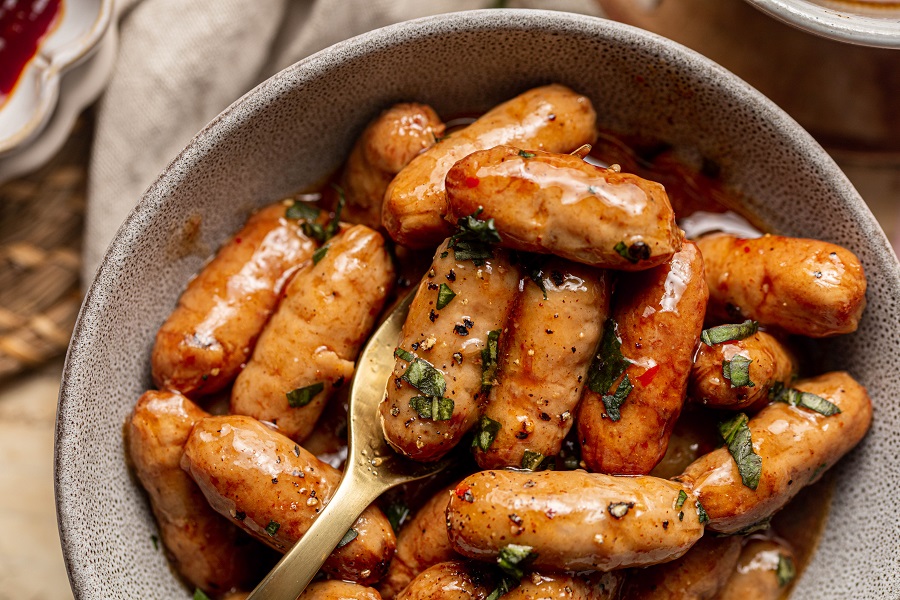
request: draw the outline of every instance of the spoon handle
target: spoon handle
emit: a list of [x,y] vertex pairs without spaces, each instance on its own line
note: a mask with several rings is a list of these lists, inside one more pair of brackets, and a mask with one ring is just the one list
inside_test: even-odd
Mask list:
[[335,493],[304,535],[282,558],[272,570],[248,596],[247,600],[294,600],[300,595],[359,516],[384,490],[360,479],[357,475],[358,471],[349,464]]

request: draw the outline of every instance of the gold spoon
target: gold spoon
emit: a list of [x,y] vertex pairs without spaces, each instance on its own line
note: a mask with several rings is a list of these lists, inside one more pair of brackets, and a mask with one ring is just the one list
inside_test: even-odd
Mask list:
[[418,463],[403,457],[392,450],[384,440],[378,410],[395,363],[394,351],[411,302],[415,294],[415,289],[394,309],[372,336],[360,356],[351,388],[348,421],[349,436],[348,457],[340,484],[324,509],[300,540],[289,550],[246,600],[296,600],[365,508],[380,495],[392,487],[437,473],[450,465],[450,458],[433,463]]

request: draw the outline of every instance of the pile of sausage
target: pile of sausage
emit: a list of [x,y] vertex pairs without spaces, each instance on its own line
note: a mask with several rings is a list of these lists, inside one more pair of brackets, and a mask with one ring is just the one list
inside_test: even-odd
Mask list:
[[[397,297],[396,282],[435,247],[397,342],[395,369],[378,412],[388,444],[414,461],[436,461],[453,452],[465,473],[428,500],[399,531],[376,504],[366,510],[322,568],[325,578],[309,587],[301,598],[778,598],[792,575],[790,548],[776,536],[761,534],[770,518],[860,441],[872,420],[867,391],[843,371],[802,379],[790,336],[826,337],[855,331],[865,303],[865,277],[854,254],[827,242],[774,236],[744,239],[721,233],[686,241],[663,185],[584,161],[598,131],[591,101],[559,84],[527,91],[450,134],[433,110],[420,104],[396,104],[369,124],[354,147],[340,176],[340,199],[330,212],[304,202],[279,202],[258,211],[189,284],[158,334],[151,358],[154,389],[141,396],[126,426],[126,447],[159,525],[160,537],[175,569],[201,596],[238,598],[308,529],[339,483],[340,471],[316,457],[316,424],[327,404],[341,402],[361,348],[380,314]],[[723,445],[705,454],[688,457],[674,477],[661,477],[658,469],[683,408],[685,420],[702,411],[717,411]],[[227,410],[212,409],[224,397]]]

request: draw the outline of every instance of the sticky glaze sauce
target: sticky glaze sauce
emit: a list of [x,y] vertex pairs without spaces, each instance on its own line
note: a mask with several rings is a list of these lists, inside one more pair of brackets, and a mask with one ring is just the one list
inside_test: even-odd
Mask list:
[[59,22],[63,11],[63,0],[15,0],[11,2],[0,2],[0,108],[5,103],[14,88],[26,66],[36,54],[41,43]]

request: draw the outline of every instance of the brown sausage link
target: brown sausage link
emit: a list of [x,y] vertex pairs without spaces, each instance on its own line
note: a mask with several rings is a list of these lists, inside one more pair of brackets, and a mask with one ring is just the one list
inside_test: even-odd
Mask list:
[[468,561],[447,561],[432,566],[419,574],[410,583],[395,599],[400,600],[485,600],[496,587],[496,577],[491,573],[487,573],[482,565]]
[[[411,399],[423,393],[401,378],[410,363],[398,357],[380,412],[386,440],[401,453],[420,461],[438,460],[453,448],[464,434],[472,428],[479,416],[479,400],[485,395],[482,391],[482,351],[487,345],[489,332],[503,329],[516,296],[520,270],[511,264],[504,250],[495,248],[494,255],[480,267],[470,260],[458,261],[446,242],[437,249],[430,271],[421,281],[400,336],[399,347],[434,366],[443,376],[446,386],[444,396],[454,401],[451,418],[446,420],[423,418],[410,404]],[[436,309],[441,284],[447,285],[456,295],[445,307]]]
[[347,204],[344,210],[344,218],[351,223],[360,223],[379,230],[382,222],[381,213],[385,192],[391,180],[401,170],[418,154],[434,145],[444,134],[445,126],[431,107],[416,103],[400,103],[385,110],[368,125],[354,146],[347,160],[341,179],[341,185],[345,192]]
[[[281,302],[260,337],[251,359],[235,381],[231,401],[231,412],[274,423],[281,432],[301,443],[312,431],[328,400],[337,389],[352,379],[357,355],[385,301],[394,281],[393,266],[381,235],[365,226],[350,226],[331,240],[323,257],[316,263],[311,261],[298,271],[288,284]],[[295,390],[308,390],[308,398],[287,395]]]
[[[692,402],[718,409],[757,411],[769,401],[769,389],[778,382],[789,386],[797,371],[798,365],[792,353],[773,336],[761,331],[747,338],[711,345],[701,344],[689,376],[688,397]],[[748,367],[751,385],[735,386],[723,374],[723,365],[738,356],[750,360]]]
[[678,506],[679,498],[685,498],[684,489],[679,483],[646,476],[617,477],[579,471],[543,471],[534,473],[510,471],[482,471],[468,477],[459,484],[451,495],[447,513],[447,522],[451,544],[456,551],[471,558],[493,561],[508,544],[530,546],[537,555],[531,565],[536,569],[606,571],[673,560],[686,552],[704,534],[695,503],[689,500]]
[[723,447],[703,456],[689,466],[677,479],[692,488],[709,515],[708,529],[723,533],[734,533],[766,519],[780,509],[805,486],[814,481],[860,441],[871,423],[872,407],[867,391],[845,372],[833,372],[795,383],[793,388],[820,396],[838,406],[841,412],[830,416],[780,402],[774,402],[763,409],[748,422],[754,452],[762,458],[761,474],[756,491],[743,485],[737,466],[728,449]]
[[776,540],[750,539],[745,545],[740,555],[736,568],[716,600],[779,600],[783,596],[790,579],[788,570],[785,569],[779,578],[779,565],[786,561],[793,567],[794,555],[790,548]]
[[[340,472],[317,459],[285,436],[249,417],[240,416],[202,418],[194,427],[185,447],[182,466],[198,484],[213,508],[265,543],[283,553],[303,536],[334,493],[341,478]],[[334,551],[322,567],[324,571],[339,578],[364,584],[373,583],[382,577],[393,554],[396,542],[390,523],[378,508],[370,505],[351,527],[359,534],[346,545]]]
[[738,536],[718,537],[706,535],[683,556],[677,560],[652,566],[644,569],[632,571],[627,578],[624,592],[621,600],[713,600],[733,573],[741,553],[742,538]]
[[594,141],[596,134],[596,114],[589,99],[561,85],[555,84],[530,90],[496,107],[465,128],[451,134],[410,162],[392,181],[385,195],[383,223],[392,238],[402,245],[421,248],[433,246],[451,233],[451,225],[442,218],[446,211],[445,176],[454,163],[472,152],[504,144],[553,152],[569,152]]
[[[648,474],[665,455],[670,435],[683,406],[688,377],[701,332],[708,293],[703,273],[703,260],[694,244],[687,241],[666,265],[643,272],[625,275],[617,282],[613,318],[621,344],[621,353],[629,362],[622,377],[601,393],[586,389],[578,413],[578,433],[582,448],[582,457],[589,470],[611,474]],[[602,398],[625,385],[625,376],[633,387],[620,408],[620,420],[609,418]]]
[[210,507],[201,491],[180,466],[183,447],[195,422],[209,415],[182,395],[175,392],[148,391],[140,397],[127,424],[126,439],[128,452],[138,478],[150,497],[152,510],[159,526],[161,538],[173,565],[180,575],[193,586],[212,594],[224,593],[234,587],[252,587],[266,571],[266,550]]
[[403,527],[398,535],[396,552],[386,575],[378,589],[385,598],[392,598],[401,592],[419,573],[438,563],[459,559],[461,557],[451,548],[448,536],[445,516],[452,486],[441,490],[429,499]]
[[710,288],[710,315],[727,320],[747,318],[779,327],[788,332],[813,337],[823,337],[855,331],[865,306],[866,281],[862,266],[855,255],[842,247],[822,241],[768,235],[755,239],[746,239],[720,234],[701,238],[697,242],[705,259],[707,280]]
[[[375,589],[348,582],[333,580],[326,580],[310,583],[297,600],[383,600]],[[221,600],[246,600],[250,593],[239,592],[229,595]]]
[[502,597],[508,600],[613,600],[617,599],[623,578],[620,572],[601,573],[567,574],[557,574],[533,572],[524,576],[519,584]]
[[648,269],[665,263],[681,247],[684,237],[662,185],[633,175],[595,166],[574,155],[522,150],[509,146],[498,147],[473,153],[459,160],[447,173],[446,186],[449,212],[448,219],[456,220],[483,209],[480,218],[494,220],[504,246],[523,251],[552,254],[597,267],[631,271]]
[[545,456],[554,456],[559,453],[562,442],[574,422],[574,415],[609,308],[610,284],[605,272],[554,257],[541,265],[541,281],[547,297],[538,285],[527,279],[511,315],[499,367],[498,383],[492,388],[484,415],[500,424],[500,428],[488,450],[476,449],[475,456],[481,468],[521,467],[525,450]]
[[285,204],[277,203],[260,210],[249,218],[244,227],[230,240],[189,284],[181,296],[175,309],[157,333],[151,359],[154,384],[159,388],[178,391],[192,398],[218,391],[232,382],[250,356],[257,338],[275,307],[282,288],[295,268],[311,257],[317,245],[300,231],[300,222],[285,219]]

